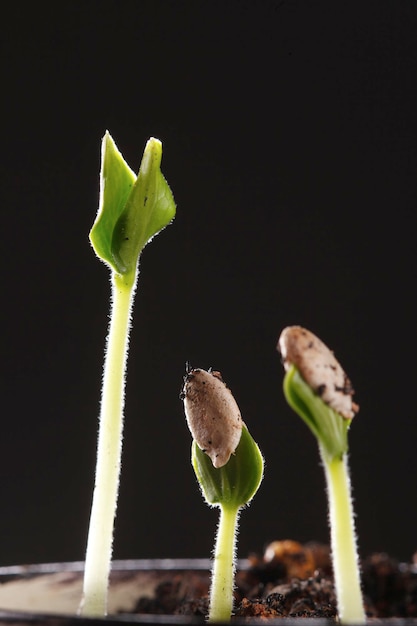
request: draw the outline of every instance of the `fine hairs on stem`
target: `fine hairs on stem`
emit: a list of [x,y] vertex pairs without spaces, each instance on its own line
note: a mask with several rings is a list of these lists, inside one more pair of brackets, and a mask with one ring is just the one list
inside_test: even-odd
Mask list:
[[116,512],[121,465],[125,377],[128,352],[128,340],[136,280],[129,289],[119,277],[112,275],[112,302],[109,332],[107,337],[103,377],[99,432],[97,450],[96,474],[88,536],[83,588],[83,599],[80,613],[87,615],[101,615],[106,612],[108,579],[109,579],[112,550],[114,521]]
[[130,326],[133,302],[137,283],[139,258],[144,247],[153,237],[172,221],[175,215],[175,204],[170,190],[160,170],[162,154],[162,143],[152,137],[146,145],[138,175],[134,174],[122,157],[108,131],[102,140],[102,152],[99,211],[90,234],[90,239],[95,253],[111,270],[112,299],[110,323],[106,346],[103,376],[94,492],[88,534],[82,599],[78,613],[87,616],[105,616],[107,612],[108,583],[111,565],[114,523],[116,511],[120,476],[123,428],[124,395]]
[[323,462],[326,478],[329,506],[329,521],[331,533],[331,542],[334,577],[338,601],[338,610],[341,621],[351,624],[363,624],[365,620],[362,595],[360,587],[360,579],[354,516],[347,454],[344,454],[341,460],[337,459]]
[[216,622],[226,619],[230,619],[233,609],[233,599],[234,583],[236,568],[236,553],[238,526],[241,507],[230,507],[219,505],[220,511],[219,520],[217,528],[213,556],[212,580],[210,589],[209,616],[209,621]]

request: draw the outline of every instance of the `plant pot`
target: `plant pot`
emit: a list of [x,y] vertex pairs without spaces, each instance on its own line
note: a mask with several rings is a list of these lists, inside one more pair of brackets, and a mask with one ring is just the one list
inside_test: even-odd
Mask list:
[[[142,603],[155,596],[156,590],[166,587],[167,594],[173,584],[181,596],[196,588],[205,594],[209,583],[211,562],[207,559],[147,559],[118,561],[113,561],[109,595],[109,616],[105,618],[86,618],[77,616],[77,608],[81,595],[83,562],[4,567],[0,569],[0,626],[13,624],[17,626],[83,626],[122,624],[188,625],[205,623],[204,616],[134,613],[140,598]],[[267,620],[268,626],[300,626],[306,622],[304,617],[272,618]],[[374,619],[373,623],[397,626],[417,626],[417,618]],[[242,626],[249,622],[265,624],[265,619],[234,616],[233,625]],[[238,576],[246,576],[250,569],[250,561],[241,558],[238,562]],[[328,626],[335,623],[332,619],[307,618],[312,626]]]
[[173,579],[180,582],[184,589],[198,578],[208,586],[210,575],[210,561],[205,559],[159,559],[147,560],[135,560],[113,561],[109,591],[109,616],[104,619],[86,618],[77,616],[77,611],[82,592],[83,562],[78,562],[13,566],[0,568],[0,624],[17,624],[21,626],[32,624],[54,626],[65,626],[87,624],[124,624],[128,623],[143,624],[191,624],[203,621],[192,617],[169,615],[132,614],[140,597],[153,597],[158,586]]

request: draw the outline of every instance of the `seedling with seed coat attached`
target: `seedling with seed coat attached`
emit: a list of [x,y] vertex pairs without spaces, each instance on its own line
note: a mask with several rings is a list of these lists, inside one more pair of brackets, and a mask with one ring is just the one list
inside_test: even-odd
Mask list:
[[359,409],[352,399],[354,391],[348,378],[333,354],[321,340],[309,331],[298,326],[292,326],[283,330],[278,343],[278,349],[281,353],[286,373],[284,380],[284,394],[290,406],[306,423],[317,438],[321,457],[325,471],[328,493],[333,567],[340,622],[352,624],[364,624],[366,620],[361,590],[348,465],[348,432],[352,419]]
[[263,459],[258,447],[242,420],[239,409],[230,391],[223,381],[219,372],[192,369],[186,374],[182,395],[187,422],[193,437],[192,450],[192,464],[204,497],[209,506],[219,506],[220,516],[215,545],[210,597],[209,618],[210,622],[229,621],[233,610],[233,599],[236,540],[239,514],[241,509],[248,504],[258,489],[263,476]]

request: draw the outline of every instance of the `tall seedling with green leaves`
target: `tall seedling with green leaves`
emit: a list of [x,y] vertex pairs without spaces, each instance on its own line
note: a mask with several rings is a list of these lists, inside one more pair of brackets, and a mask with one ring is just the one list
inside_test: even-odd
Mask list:
[[285,328],[279,339],[278,348],[282,356],[286,374],[284,380],[284,394],[289,405],[305,422],[318,440],[319,449],[325,472],[328,493],[333,567],[340,622],[350,624],[362,624],[366,621],[361,590],[348,465],[348,431],[354,416],[360,408],[352,400],[354,391],[348,378],[333,354],[321,340],[309,331],[298,326]]
[[236,557],[235,553],[238,519],[240,510],[249,503],[259,488],[263,475],[263,459],[258,447],[241,418],[239,409],[230,391],[223,381],[219,372],[191,369],[186,374],[182,395],[187,422],[193,437],[192,450],[192,464],[204,497],[209,506],[219,506],[220,516],[215,545],[210,597],[209,622],[229,621],[233,610],[233,597],[235,566]]
[[146,145],[137,177],[129,167],[107,131],[102,142],[102,154],[99,210],[90,234],[91,243],[97,255],[111,270],[112,298],[111,313],[104,366],[98,441],[96,474],[87,545],[83,591],[80,613],[89,616],[98,616],[107,614],[107,593],[112,551],[113,531],[118,492],[121,458],[125,378],[132,305],[137,282],[139,258],[143,249],[152,238],[173,220],[175,213],[175,205],[171,191],[160,170],[162,147],[160,140],[150,138]]

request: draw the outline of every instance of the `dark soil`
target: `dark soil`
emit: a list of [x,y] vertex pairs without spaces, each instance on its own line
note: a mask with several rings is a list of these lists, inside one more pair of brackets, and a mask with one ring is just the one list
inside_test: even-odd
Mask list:
[[[236,578],[235,603],[234,615],[238,617],[313,617],[337,619],[336,601],[328,546],[314,544],[303,545],[292,541],[280,541],[269,545],[264,556],[250,556],[251,566],[247,571],[238,572]],[[401,564],[384,553],[372,555],[362,563],[362,584],[367,617],[381,618],[394,617],[417,617],[417,567],[415,563]],[[140,598],[136,609],[137,613],[169,614],[207,616],[208,611],[208,593],[209,579],[206,573],[194,573],[185,584],[181,573],[177,572],[173,578],[164,580],[158,585],[155,598]]]

